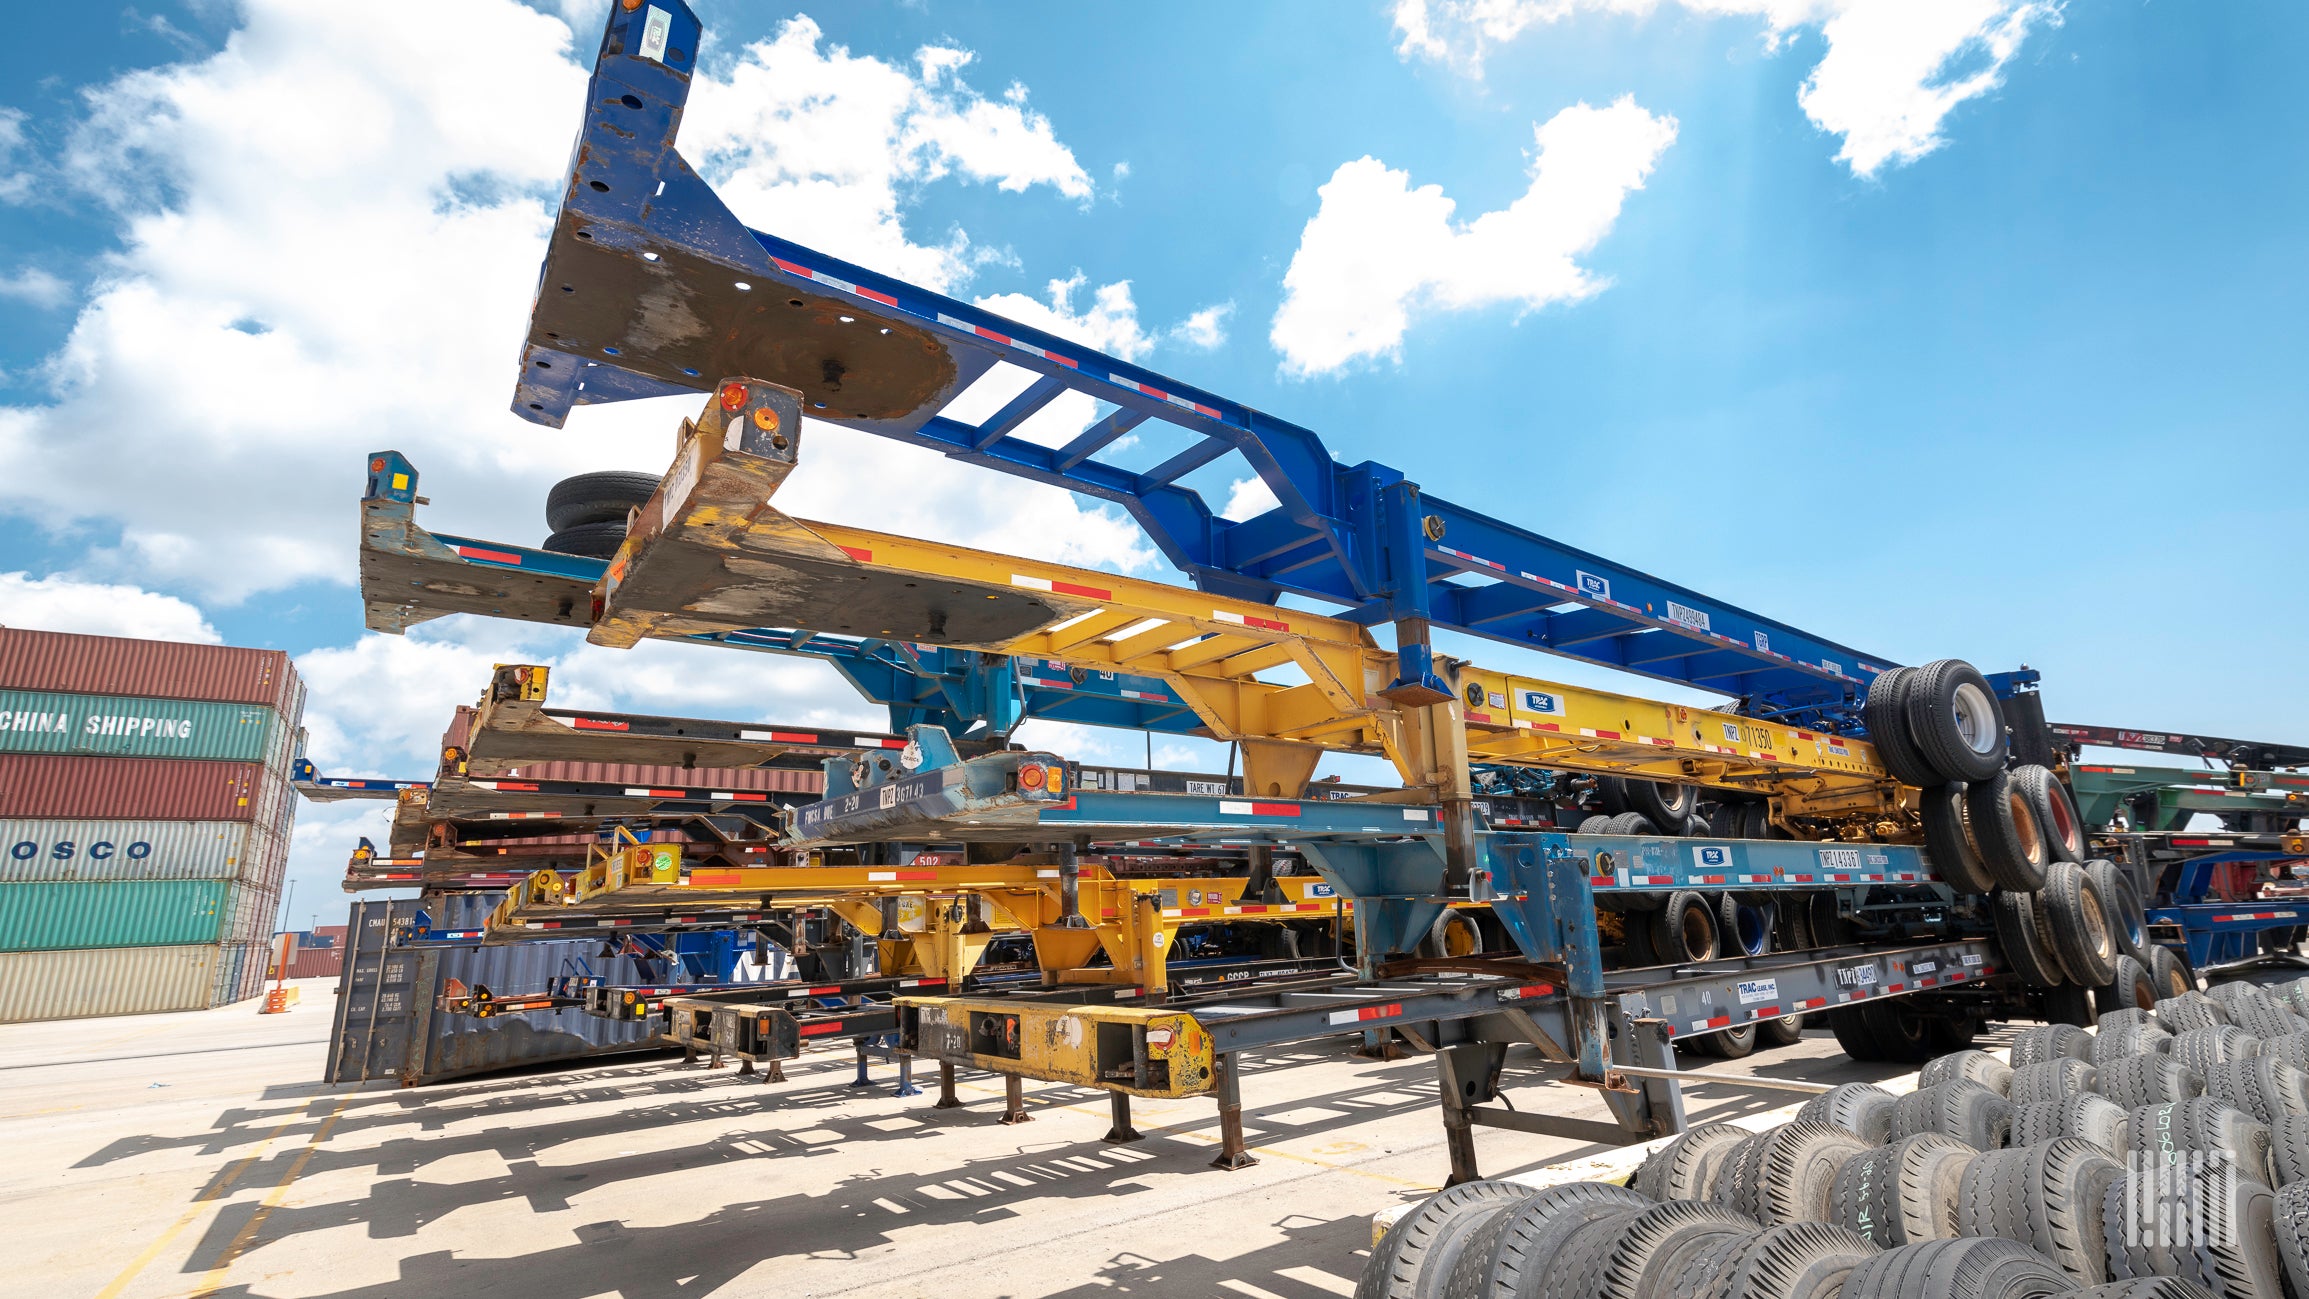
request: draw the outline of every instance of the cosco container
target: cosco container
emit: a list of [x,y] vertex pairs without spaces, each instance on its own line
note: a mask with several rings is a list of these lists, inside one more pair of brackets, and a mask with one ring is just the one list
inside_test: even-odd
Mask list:
[[38,691],[220,701],[269,706],[287,717],[293,726],[300,718],[305,693],[288,656],[284,652],[114,637],[0,628],[0,688]]
[[134,948],[0,953],[0,1023],[205,1009],[214,1004],[223,948],[210,944]]
[[121,881],[0,885],[0,951],[56,950],[79,948],[156,946],[223,941],[236,918],[236,903],[244,903],[227,881]]
[[285,856],[281,840],[250,823],[217,821],[20,820],[0,822],[0,884],[113,880],[258,879]]
[[280,770],[288,762],[294,731],[277,711],[263,705],[5,690],[0,690],[0,752],[108,755],[253,761]]
[[228,820],[269,825],[281,812],[287,796],[286,782],[268,774],[256,763],[168,759],[0,754],[0,819]]

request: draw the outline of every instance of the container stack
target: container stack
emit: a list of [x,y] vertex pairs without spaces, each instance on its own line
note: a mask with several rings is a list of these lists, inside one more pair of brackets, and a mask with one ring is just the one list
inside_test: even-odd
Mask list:
[[295,810],[288,769],[297,747],[305,690],[284,652],[0,628],[0,1022],[199,1009],[255,997],[263,983]]

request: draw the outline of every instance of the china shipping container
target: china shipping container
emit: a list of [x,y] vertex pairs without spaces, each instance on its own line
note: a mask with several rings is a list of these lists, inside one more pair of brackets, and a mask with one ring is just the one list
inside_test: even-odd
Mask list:
[[253,941],[270,934],[280,888],[218,880],[130,881],[0,884],[0,951],[66,950],[79,948],[134,947]]
[[291,755],[294,729],[283,715],[268,706],[224,702],[71,694],[0,689],[0,752],[132,756],[251,761],[279,771]]
[[209,821],[18,820],[0,822],[0,884],[94,880],[259,879],[286,855],[279,837],[248,822]]
[[215,1005],[218,973],[226,949],[213,944],[0,953],[0,1023],[197,1010]]
[[0,628],[0,688],[38,691],[220,701],[268,706],[283,714],[293,727],[301,716],[305,690],[286,652],[7,628]]
[[287,783],[254,763],[172,759],[0,754],[0,819],[214,820],[273,824],[282,813],[289,791]]

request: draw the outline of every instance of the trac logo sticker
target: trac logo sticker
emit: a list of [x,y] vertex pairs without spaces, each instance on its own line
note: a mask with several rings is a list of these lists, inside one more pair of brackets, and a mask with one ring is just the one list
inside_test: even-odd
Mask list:
[[1769,653],[1771,649],[1769,638],[1766,632],[1761,630],[1757,630],[1752,633],[1755,648],[1760,652]]
[[1720,870],[1729,868],[1732,862],[1731,850],[1727,847],[1718,845],[1695,845],[1692,850],[1695,865],[1702,870]]
[[1527,689],[1520,692],[1522,711],[1549,716],[1563,716],[1565,711],[1562,698],[1548,692]]
[[1583,571],[1575,571],[1575,582],[1579,591],[1588,597],[1607,601],[1611,599],[1611,588],[1609,580]]
[[1741,981],[1736,984],[1737,996],[1741,1005],[1750,1005],[1776,1001],[1778,997],[1777,979],[1765,979]]

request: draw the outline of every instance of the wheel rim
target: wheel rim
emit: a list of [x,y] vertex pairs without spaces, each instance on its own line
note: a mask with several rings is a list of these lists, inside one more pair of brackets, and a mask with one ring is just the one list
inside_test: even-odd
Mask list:
[[1706,948],[1712,946],[1713,933],[1705,915],[1696,907],[1686,907],[1679,918],[1680,954],[1686,961],[1707,959]]
[[2088,906],[2082,909],[2085,932],[2094,952],[2105,958],[2113,957],[2113,938],[2103,908]]
[[2036,817],[2025,796],[2017,788],[2008,792],[2007,801],[2016,831],[2021,841],[2026,858],[2033,864],[2042,864],[2046,854],[2046,850]]
[[1958,684],[1952,695],[1950,707],[1958,737],[1969,751],[1985,757],[1995,753],[2002,738],[1993,696],[1980,686],[1970,682]]
[[2082,846],[2076,832],[2076,823],[2066,800],[2058,789],[2048,789],[2047,803],[2053,832],[2063,844],[2073,850]]
[[1459,922],[1461,918],[1454,916],[1454,923],[1447,924],[1444,931],[1442,947],[1445,956],[1456,958],[1473,954],[1477,947],[1471,924]]

